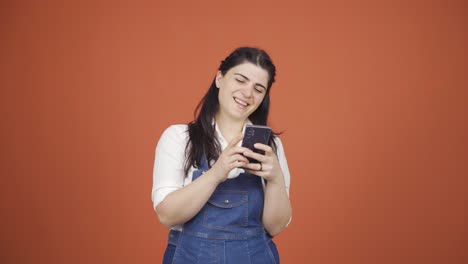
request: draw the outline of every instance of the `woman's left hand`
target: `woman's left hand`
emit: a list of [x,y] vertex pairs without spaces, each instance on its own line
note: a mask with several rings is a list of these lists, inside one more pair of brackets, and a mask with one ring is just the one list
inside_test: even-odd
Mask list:
[[284,181],[282,171],[277,157],[275,153],[271,147],[267,145],[259,143],[257,143],[253,146],[258,149],[265,151],[264,155],[259,154],[252,151],[247,151],[242,154],[247,157],[252,158],[260,162],[261,163],[249,163],[244,166],[247,172],[261,177],[267,181],[273,183],[277,182],[279,179],[283,179],[283,183]]

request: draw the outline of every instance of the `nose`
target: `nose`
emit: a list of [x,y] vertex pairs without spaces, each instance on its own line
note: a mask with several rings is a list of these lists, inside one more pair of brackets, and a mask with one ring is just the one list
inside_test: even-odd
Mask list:
[[248,85],[243,88],[245,89],[242,89],[242,94],[247,98],[253,97],[252,96],[254,88],[255,89],[253,85]]

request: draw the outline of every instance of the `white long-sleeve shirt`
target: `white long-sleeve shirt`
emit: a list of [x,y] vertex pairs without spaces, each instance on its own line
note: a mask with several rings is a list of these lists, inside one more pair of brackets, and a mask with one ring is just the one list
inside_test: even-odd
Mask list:
[[[185,150],[188,140],[188,125],[172,125],[165,130],[160,138],[156,148],[155,159],[153,173],[153,177],[152,200],[154,209],[156,209],[157,205],[170,193],[186,186],[192,181],[192,174],[195,169],[194,167],[190,168],[187,178],[184,172]],[[275,141],[277,148],[277,156],[284,176],[286,189],[289,196],[290,176],[289,169],[281,140],[276,136]],[[215,135],[219,141],[222,149],[224,150],[228,143],[222,135],[217,126]],[[237,168],[229,172],[228,178],[235,178],[245,170]],[[177,226],[172,229],[180,230],[181,226]]]

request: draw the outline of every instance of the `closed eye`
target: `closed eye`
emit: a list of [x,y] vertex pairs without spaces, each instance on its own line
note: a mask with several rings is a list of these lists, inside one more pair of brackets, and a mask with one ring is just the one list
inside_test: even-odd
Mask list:
[[[236,75],[235,80],[239,83],[245,83],[247,81],[251,81],[246,76],[240,73],[234,73],[235,77]],[[260,83],[256,83],[255,86],[255,91],[259,93],[261,93],[267,90],[267,88],[263,85]]]
[[262,88],[255,88],[256,92],[261,93],[263,93],[264,89]]

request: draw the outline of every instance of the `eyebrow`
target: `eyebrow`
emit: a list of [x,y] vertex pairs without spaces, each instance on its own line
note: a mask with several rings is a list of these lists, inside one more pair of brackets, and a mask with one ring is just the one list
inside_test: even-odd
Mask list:
[[[238,75],[244,78],[245,78],[245,79],[250,81],[250,79],[244,75],[239,73],[235,73],[233,74]],[[259,83],[254,84],[258,86],[259,86],[265,89],[266,90],[268,89],[263,85]]]

